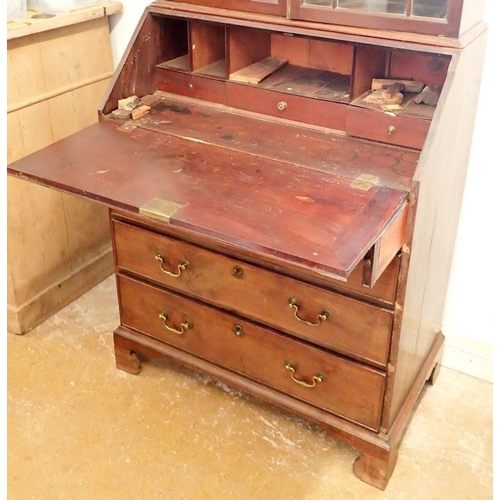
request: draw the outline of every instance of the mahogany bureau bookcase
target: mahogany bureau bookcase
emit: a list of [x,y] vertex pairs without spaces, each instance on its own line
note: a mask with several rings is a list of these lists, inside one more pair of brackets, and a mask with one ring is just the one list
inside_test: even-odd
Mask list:
[[[190,0],[185,3],[158,0],[146,8],[101,104],[98,123],[8,166],[8,174],[100,202],[109,207],[121,323],[113,333],[117,367],[136,374],[147,357],[163,356],[310,419],[360,451],[353,472],[364,481],[384,490],[395,466],[399,447],[425,383],[436,378],[444,339],[440,329],[472,133],[486,37],[480,0]],[[140,118],[119,118],[118,102],[133,96],[152,109]]]

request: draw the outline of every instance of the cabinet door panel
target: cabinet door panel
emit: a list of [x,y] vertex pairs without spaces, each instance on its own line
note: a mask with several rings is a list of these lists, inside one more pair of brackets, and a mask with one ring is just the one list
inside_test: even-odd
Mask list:
[[181,0],[185,3],[218,8],[236,10],[245,12],[249,12],[282,16],[286,16],[286,0]]
[[291,0],[291,18],[300,20],[376,29],[448,36],[458,36],[460,27],[462,6],[460,0],[316,0]]
[[363,11],[375,13],[386,13],[405,14],[407,1],[405,0],[338,0],[338,8],[351,9],[358,11]]

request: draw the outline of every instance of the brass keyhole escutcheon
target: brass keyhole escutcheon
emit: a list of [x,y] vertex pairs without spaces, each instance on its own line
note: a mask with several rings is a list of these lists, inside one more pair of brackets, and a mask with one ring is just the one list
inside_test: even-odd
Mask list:
[[283,111],[286,110],[287,106],[287,105],[286,101],[281,101],[277,103],[277,108],[279,111]]
[[388,127],[387,131],[388,135],[393,135],[396,131],[396,130],[395,126],[392,126],[392,125]]
[[237,265],[233,267],[232,273],[235,278],[240,279],[242,278],[244,273],[243,268],[242,268],[238,265]]
[[233,332],[234,332],[236,336],[242,336],[244,332],[243,331],[243,327],[237,324],[236,323],[233,327]]

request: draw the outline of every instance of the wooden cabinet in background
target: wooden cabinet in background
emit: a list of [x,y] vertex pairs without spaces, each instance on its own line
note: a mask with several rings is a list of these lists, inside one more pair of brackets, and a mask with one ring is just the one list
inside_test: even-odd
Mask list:
[[[106,7],[98,6],[51,18],[7,23],[7,161],[12,162],[65,137],[97,121],[98,117],[91,103],[98,103],[113,74],[109,33],[108,16],[121,9],[121,4],[115,3]],[[111,274],[113,270],[109,227],[105,208],[85,200],[9,177],[7,187],[8,216],[7,299],[8,303],[7,326],[10,333],[25,333],[41,323]]]
[[[313,6],[307,12],[322,12],[322,23],[293,20],[260,9],[261,2],[251,3],[260,13],[242,12],[239,2],[196,4],[156,1],[146,10],[102,102],[100,122],[9,166],[9,174],[89,198],[109,207],[121,323],[113,334],[117,367],[138,374],[143,358],[164,356],[321,424],[335,438],[344,440],[361,452],[353,471],[364,481],[384,490],[395,466],[399,447],[426,382],[436,380],[444,338],[440,329],[471,139],[487,30],[471,3],[449,0],[445,18],[424,9],[443,2],[390,2],[392,8],[404,7],[404,14],[353,8],[384,3],[341,1]],[[408,90],[395,107],[378,103],[372,80],[405,80],[441,92],[436,106],[418,104]],[[134,94],[151,103],[151,111],[137,120],[113,117],[118,101]],[[407,15],[409,7],[417,20],[408,15],[390,31],[381,31],[393,15]],[[435,27],[452,26],[459,38],[436,36]],[[293,18],[294,0],[287,3]]]

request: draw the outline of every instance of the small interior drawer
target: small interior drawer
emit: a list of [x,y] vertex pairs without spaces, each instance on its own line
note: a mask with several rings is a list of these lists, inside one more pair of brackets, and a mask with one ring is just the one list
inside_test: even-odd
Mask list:
[[290,334],[381,367],[387,363],[393,314],[389,311],[273,272],[161,235],[120,222],[114,221],[113,226],[117,266],[119,270],[128,271],[239,314],[280,329]]
[[431,120],[402,115],[397,115],[374,110],[360,108],[353,106],[349,106],[346,112],[346,133],[351,136],[417,149],[422,149],[430,126]]
[[227,82],[227,105],[236,108],[259,113],[274,117],[287,119],[338,130],[345,130],[345,125],[347,105],[343,103],[334,102],[265,89],[237,83]]
[[118,286],[122,324],[272,387],[333,413],[354,421],[378,431],[385,385],[385,373],[342,358],[292,339],[197,302],[123,276],[118,275]]
[[221,104],[225,104],[225,82],[222,80],[167,69],[159,67],[156,68],[158,85],[158,90],[173,93],[179,95],[200,99]]

